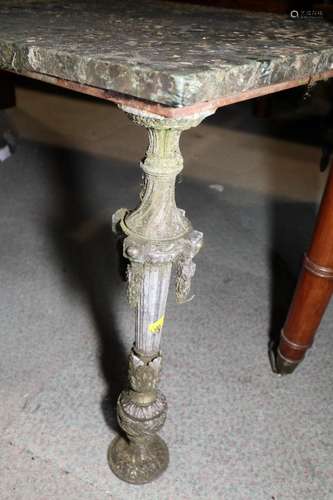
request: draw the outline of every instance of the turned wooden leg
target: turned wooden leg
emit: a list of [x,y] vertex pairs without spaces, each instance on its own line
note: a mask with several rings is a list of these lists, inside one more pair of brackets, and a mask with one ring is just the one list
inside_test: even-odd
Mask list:
[[321,204],[309,252],[305,256],[303,266],[285,324],[281,334],[280,342],[277,353],[277,370],[282,374],[291,373],[303,359],[307,349],[311,347],[315,334],[331,297],[333,289],[333,170],[331,170]]
[[128,296],[130,305],[134,308],[136,317],[135,332],[135,341],[129,357],[129,386],[120,394],[117,405],[118,423],[127,436],[119,436],[111,443],[108,454],[108,458],[111,469],[117,476],[126,481],[137,484],[149,482],[158,477],[167,467],[169,458],[168,449],[165,443],[157,434],[165,422],[167,409],[166,397],[158,390],[161,364],[160,344],[172,267],[176,267],[176,297],[179,303],[187,300],[195,265],[192,260],[201,247],[202,241],[202,233],[193,230],[183,210],[177,208],[175,201],[175,179],[184,166],[179,146],[179,139],[182,131],[199,124],[209,113],[196,115],[180,119],[169,119],[123,107],[134,122],[147,128],[149,139],[149,146],[145,159],[141,164],[144,176],[144,183],[139,207],[132,211],[125,209],[118,210],[113,218],[113,227],[124,238],[123,247],[124,256],[129,260],[128,271]]
[[15,93],[14,76],[10,73],[0,70],[0,110],[8,108],[15,106],[16,101],[15,97]]

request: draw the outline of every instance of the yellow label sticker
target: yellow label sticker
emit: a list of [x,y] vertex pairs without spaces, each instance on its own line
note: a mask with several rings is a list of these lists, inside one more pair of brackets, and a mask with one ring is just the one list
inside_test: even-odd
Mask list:
[[150,333],[159,333],[161,330],[163,326],[164,322],[164,314],[161,318],[156,321],[152,323],[148,326],[148,329]]

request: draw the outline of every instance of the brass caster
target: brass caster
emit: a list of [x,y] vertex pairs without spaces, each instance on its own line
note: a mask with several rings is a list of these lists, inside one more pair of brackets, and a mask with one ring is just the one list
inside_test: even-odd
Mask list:
[[279,350],[277,350],[276,357],[276,373],[280,374],[281,375],[287,375],[293,373],[296,368],[300,364],[301,360],[299,361],[294,362],[289,360],[282,356]]
[[159,477],[167,468],[169,461],[169,453],[167,445],[160,437],[156,435],[150,440],[145,442],[142,446],[138,446],[124,437],[118,435],[112,442],[108,451],[108,462],[113,473],[121,479],[129,483],[136,484],[142,484],[151,482]]

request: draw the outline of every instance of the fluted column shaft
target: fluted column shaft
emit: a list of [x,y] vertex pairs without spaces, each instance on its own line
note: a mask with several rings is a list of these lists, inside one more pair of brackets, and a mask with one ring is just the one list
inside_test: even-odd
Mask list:
[[179,146],[179,139],[182,131],[199,124],[208,114],[201,114],[179,119],[170,119],[122,107],[134,122],[148,129],[149,145],[144,161],[140,163],[144,176],[144,185],[140,196],[141,202],[135,210],[119,209],[113,217],[113,226],[124,238],[123,248],[124,256],[129,260],[128,271],[128,297],[130,305],[134,308],[136,317],[135,328],[135,341],[129,358],[129,388],[124,390],[119,397],[117,409],[119,424],[127,435],[127,439],[119,437],[114,440],[109,450],[109,462],[112,469],[120,478],[133,483],[149,482],[159,476],[168,465],[168,449],[163,440],[156,434],[163,425],[166,417],[167,405],[164,395],[158,390],[161,362],[160,342],[163,328],[172,267],[176,267],[176,296],[178,303],[188,300],[191,281],[195,271],[195,265],[192,259],[200,249],[202,242],[202,233],[193,230],[184,212],[176,206],[175,195],[175,186],[176,178],[183,168],[183,160]]

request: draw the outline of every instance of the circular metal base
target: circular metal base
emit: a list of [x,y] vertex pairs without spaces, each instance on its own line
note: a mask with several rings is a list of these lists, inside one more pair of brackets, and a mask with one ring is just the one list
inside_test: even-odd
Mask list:
[[169,454],[167,445],[157,434],[147,445],[143,450],[138,449],[124,437],[119,436],[114,439],[111,444],[108,451],[108,460],[110,468],[120,479],[133,484],[139,484],[148,483],[158,478],[167,468],[169,461]]

